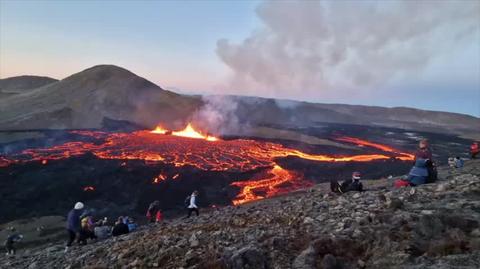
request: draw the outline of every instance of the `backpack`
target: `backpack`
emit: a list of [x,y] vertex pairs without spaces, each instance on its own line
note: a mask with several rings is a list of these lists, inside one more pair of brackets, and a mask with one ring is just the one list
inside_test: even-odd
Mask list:
[[187,208],[190,204],[190,202],[191,196],[187,196],[184,201],[185,208],[186,206]]

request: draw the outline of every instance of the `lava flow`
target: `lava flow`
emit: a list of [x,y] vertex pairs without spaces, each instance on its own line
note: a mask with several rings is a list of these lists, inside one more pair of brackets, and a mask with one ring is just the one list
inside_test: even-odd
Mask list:
[[[136,160],[143,160],[147,162],[171,164],[177,167],[191,166],[203,171],[217,171],[240,172],[257,171],[251,180],[231,182],[231,186],[240,188],[239,193],[232,203],[238,204],[271,196],[300,188],[311,184],[301,174],[284,169],[278,165],[277,160],[288,157],[295,157],[314,162],[365,162],[395,158],[406,161],[413,159],[413,155],[379,144],[350,137],[337,138],[338,141],[369,147],[382,152],[367,154],[340,156],[307,153],[275,143],[252,140],[239,139],[233,140],[222,140],[208,135],[204,135],[194,130],[190,124],[183,131],[170,131],[158,127],[152,131],[145,130],[128,133],[111,133],[92,131],[72,131],[71,133],[85,138],[82,140],[94,139],[94,142],[73,141],[47,148],[28,149],[7,158],[0,157],[0,166],[7,166],[13,163],[20,163],[34,161],[39,161],[45,164],[51,161],[59,160],[90,153],[101,159]],[[177,179],[178,175],[171,177],[160,175],[153,180],[153,184],[159,184],[164,181]]]

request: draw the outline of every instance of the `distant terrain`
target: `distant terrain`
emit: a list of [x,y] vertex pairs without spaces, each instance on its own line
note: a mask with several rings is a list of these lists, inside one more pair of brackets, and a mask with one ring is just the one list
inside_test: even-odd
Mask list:
[[[96,129],[104,127],[106,120],[124,121],[147,128],[152,128],[159,123],[171,128],[180,128],[190,121],[197,121],[201,124],[206,111],[222,118],[217,120],[216,124],[221,125],[226,122],[229,128],[215,128],[204,123],[201,128],[221,135],[238,134],[239,130],[245,135],[252,133],[259,133],[257,127],[274,127],[273,129],[303,128],[331,123],[338,123],[399,128],[408,130],[455,134],[467,137],[472,137],[480,133],[480,118],[456,113],[429,111],[402,107],[390,108],[354,105],[332,104],[317,104],[313,103],[250,97],[232,96],[208,97],[182,95],[165,90],[151,82],[121,67],[110,65],[98,65],[80,72],[58,81],[52,78],[28,76],[0,79],[0,131],[51,129]],[[270,138],[275,130],[266,133],[264,128],[261,133]],[[249,126],[249,128],[239,128],[238,126]],[[210,104],[210,98],[216,102]],[[229,127],[236,124],[237,128]]]

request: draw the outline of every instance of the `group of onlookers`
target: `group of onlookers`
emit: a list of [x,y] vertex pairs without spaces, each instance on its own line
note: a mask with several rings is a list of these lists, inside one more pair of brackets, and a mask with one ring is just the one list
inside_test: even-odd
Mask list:
[[85,245],[88,240],[92,240],[105,239],[111,236],[117,236],[128,233],[136,229],[137,225],[133,219],[129,217],[119,217],[113,226],[113,227],[108,224],[108,220],[106,217],[98,221],[94,221],[92,214],[84,210],[84,204],[81,202],[77,202],[72,210],[68,213],[67,220],[67,227],[68,239],[65,251],[76,241],[81,245]]

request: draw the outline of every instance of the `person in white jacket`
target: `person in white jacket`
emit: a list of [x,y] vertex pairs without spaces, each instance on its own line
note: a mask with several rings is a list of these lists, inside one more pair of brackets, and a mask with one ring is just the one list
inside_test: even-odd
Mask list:
[[198,217],[199,213],[198,206],[196,204],[196,198],[198,195],[198,191],[194,191],[191,195],[190,198],[190,202],[188,206],[188,216],[186,217],[190,217],[193,211],[194,212],[195,212]]

